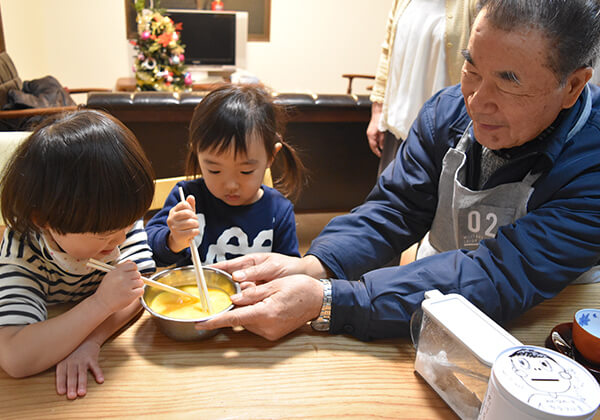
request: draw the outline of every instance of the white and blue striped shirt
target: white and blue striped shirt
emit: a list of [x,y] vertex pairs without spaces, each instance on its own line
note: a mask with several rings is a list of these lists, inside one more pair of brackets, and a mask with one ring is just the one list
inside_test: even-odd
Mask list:
[[[44,321],[48,317],[47,306],[67,302],[77,302],[94,293],[104,276],[103,272],[85,267],[85,261],[78,261],[65,254],[49,249],[42,234],[34,234],[24,237],[7,227],[0,248],[0,326],[23,325]],[[147,240],[147,236],[140,219],[127,234],[124,243],[119,246],[120,255],[110,262],[116,264],[123,261],[130,260],[136,263],[140,272],[147,275],[153,273],[156,268]]]

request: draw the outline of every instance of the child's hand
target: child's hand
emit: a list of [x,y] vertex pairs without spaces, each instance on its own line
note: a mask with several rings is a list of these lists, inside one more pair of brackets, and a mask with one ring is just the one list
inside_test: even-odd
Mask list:
[[104,378],[103,373],[98,363],[98,358],[100,350],[100,345],[92,340],[85,340],[82,344],[56,366],[56,390],[59,395],[63,395],[66,393],[67,398],[71,400],[76,398],[85,396],[87,392],[87,382],[88,370],[90,370],[98,384],[104,383]]
[[143,281],[135,263],[131,261],[127,261],[116,266],[116,269],[107,273],[95,293],[97,298],[108,310],[111,314],[124,308],[143,294]]
[[167,224],[170,230],[167,243],[172,252],[177,253],[188,247],[191,240],[199,234],[199,223],[195,211],[195,198],[191,195],[187,197],[186,202],[180,202],[170,210],[167,220]]

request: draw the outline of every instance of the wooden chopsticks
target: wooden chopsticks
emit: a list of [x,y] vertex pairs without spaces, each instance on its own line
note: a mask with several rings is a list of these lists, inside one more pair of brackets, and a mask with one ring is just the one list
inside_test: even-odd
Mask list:
[[[196,296],[191,294],[184,291],[168,285],[150,279],[142,276],[142,281],[147,285],[153,287],[172,293],[179,295],[186,298],[195,300],[196,301],[201,300]],[[115,267],[92,258],[88,260],[87,266],[105,272],[109,272],[115,269]]]
[[[203,271],[200,257],[194,241],[192,238],[189,245],[190,250],[197,284],[199,290],[200,300],[203,306],[203,307],[207,309],[209,314],[213,313],[210,301],[208,297],[208,291],[206,282]],[[182,202],[186,202],[184,193],[182,188],[180,185],[179,190],[180,198]]]

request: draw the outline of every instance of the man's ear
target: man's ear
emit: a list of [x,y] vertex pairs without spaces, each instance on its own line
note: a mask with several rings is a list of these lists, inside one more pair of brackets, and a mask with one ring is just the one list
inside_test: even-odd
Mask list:
[[577,100],[588,81],[591,79],[594,70],[590,67],[582,67],[571,73],[567,78],[564,89],[565,89],[564,94],[562,107],[565,109],[572,107]]

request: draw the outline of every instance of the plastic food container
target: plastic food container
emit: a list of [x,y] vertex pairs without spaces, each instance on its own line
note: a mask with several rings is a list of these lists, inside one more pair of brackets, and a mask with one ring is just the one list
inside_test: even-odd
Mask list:
[[[411,324],[411,330],[418,328],[418,334],[414,331],[413,338],[416,348],[415,369],[425,380],[456,413],[461,419],[477,419],[486,393],[491,368],[498,355],[508,348],[523,345],[519,341],[463,297],[456,294],[444,295],[436,289],[425,293],[425,299],[422,303],[422,318],[419,328]],[[419,316],[413,315],[413,321]]]
[[517,419],[529,420],[540,419],[557,420],[568,419],[576,420],[592,419],[600,403],[600,386],[590,373],[582,366],[572,359],[550,349],[532,346],[520,346],[504,350],[493,364],[490,381],[480,414],[480,419],[485,420]]

